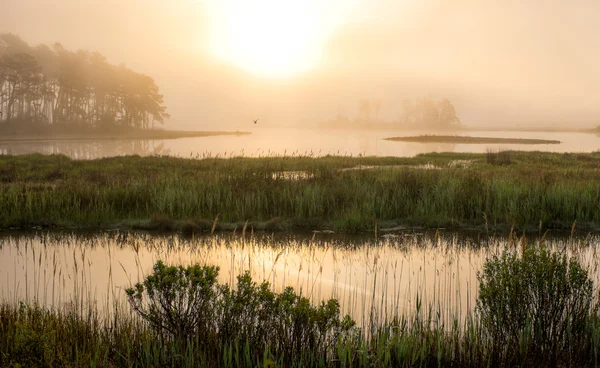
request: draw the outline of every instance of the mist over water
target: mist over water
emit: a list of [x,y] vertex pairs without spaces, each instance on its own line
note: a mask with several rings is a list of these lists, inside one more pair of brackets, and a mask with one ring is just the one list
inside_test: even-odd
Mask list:
[[303,129],[297,128],[277,129],[265,128],[263,129],[251,129],[252,135],[234,136],[219,136],[162,140],[80,140],[0,141],[0,154],[24,154],[28,153],[63,154],[76,159],[91,159],[103,157],[131,155],[164,155],[189,158],[245,156],[243,157],[288,156],[304,156],[347,155],[411,157],[418,154],[432,152],[461,152],[484,153],[488,151],[512,150],[562,152],[590,152],[600,149],[600,137],[593,134],[562,132],[477,131],[460,133],[455,135],[479,137],[524,138],[552,140],[560,140],[561,144],[538,144],[534,145],[512,144],[462,144],[440,143],[416,143],[387,141],[383,138],[402,136],[415,136],[432,133],[423,131],[390,131],[343,129]]

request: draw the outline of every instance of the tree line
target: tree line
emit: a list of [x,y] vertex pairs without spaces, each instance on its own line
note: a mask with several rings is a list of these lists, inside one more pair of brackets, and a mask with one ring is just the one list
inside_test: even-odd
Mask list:
[[157,123],[163,124],[169,117],[158,87],[151,77],[133,71],[123,65],[111,65],[103,55],[97,52],[80,51],[72,52],[57,43],[52,46],[43,45],[31,47],[17,36],[10,34],[0,34],[0,123],[19,126],[34,125],[49,125],[106,129],[114,127],[146,129],[152,127]]

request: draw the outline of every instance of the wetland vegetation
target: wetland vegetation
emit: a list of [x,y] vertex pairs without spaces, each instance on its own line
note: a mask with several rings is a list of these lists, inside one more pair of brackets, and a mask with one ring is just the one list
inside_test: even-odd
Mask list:
[[[40,235],[2,236],[0,251],[12,264],[25,267],[25,272],[12,274],[7,286],[25,279],[19,290],[30,288],[26,297],[4,291],[0,309],[0,366],[204,366],[208,367],[271,366],[350,367],[527,366],[533,364],[548,366],[596,366],[599,357],[598,282],[598,237],[551,239],[544,236],[533,241],[518,237],[466,241],[452,236],[410,234],[406,237],[367,241],[350,249],[333,240],[273,239],[239,235],[184,238],[173,235],[159,237],[133,233],[115,232],[77,235],[45,233]],[[464,280],[470,277],[459,272],[475,273],[473,294],[464,289]],[[296,273],[299,280],[308,275],[304,288],[288,288]],[[329,254],[340,269],[328,269],[322,254]],[[368,267],[370,272],[357,271],[366,281],[352,280],[354,268]],[[236,267],[219,270],[219,257]],[[404,267],[388,268],[397,259],[405,259]],[[404,294],[405,280],[416,288]],[[334,281],[332,295],[328,292],[330,276]],[[293,263],[297,254],[305,261]],[[472,303],[458,302],[466,296]]]
[[561,154],[534,152],[488,152],[488,154],[425,154],[410,158],[374,157],[310,157],[311,155],[257,158],[205,156],[200,158],[146,157],[131,156],[82,161],[73,160],[61,155],[45,156],[36,154],[19,156],[0,156],[0,228],[18,227],[139,228],[196,233],[206,231],[242,229],[275,231],[297,229],[353,232],[400,227],[464,228],[494,231],[553,229],[597,229],[600,224],[599,153]]

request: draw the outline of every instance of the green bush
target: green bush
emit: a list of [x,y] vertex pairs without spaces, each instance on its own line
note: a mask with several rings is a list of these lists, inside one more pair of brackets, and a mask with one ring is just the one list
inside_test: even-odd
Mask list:
[[156,330],[161,333],[167,332],[177,338],[187,338],[199,333],[206,333],[214,329],[214,312],[217,307],[219,290],[217,283],[218,267],[213,267],[194,265],[185,268],[181,266],[166,267],[162,261],[158,261],[154,266],[152,274],[146,277],[144,283],[138,283],[133,287],[126,290],[130,304],[134,310]]
[[483,272],[478,275],[479,283],[479,298],[477,302],[477,309],[480,314],[483,330],[493,342],[493,346],[511,351],[521,355],[541,357],[554,362],[562,356],[566,358],[579,344],[584,343],[586,329],[592,309],[593,284],[587,273],[576,259],[567,259],[566,255],[550,251],[542,247],[530,246],[524,250],[520,257],[515,251],[506,251],[500,256],[495,256],[484,264]]
[[259,284],[253,282],[248,272],[238,277],[237,287],[233,290],[226,285],[222,286],[223,301],[220,316],[219,330],[221,334],[221,339],[229,344],[233,344],[237,341],[248,342],[259,352],[269,349],[278,355],[291,356],[298,356],[311,353],[318,355],[326,355],[333,347],[340,337],[354,326],[354,322],[347,316],[340,320],[339,303],[334,298],[322,303],[316,307],[311,305],[308,299],[299,295],[290,287],[286,288],[281,294],[271,291],[267,282]]
[[131,306],[161,337],[189,341],[214,351],[226,351],[231,348],[244,350],[244,355],[251,355],[250,361],[259,361],[267,351],[276,358],[297,359],[304,357],[327,357],[333,354],[333,347],[342,337],[353,329],[355,322],[348,316],[341,318],[338,301],[333,298],[314,307],[308,299],[298,294],[289,286],[281,293],[273,293],[268,282],[257,284],[248,273],[238,276],[236,288],[217,284],[218,267],[194,265],[185,267],[166,266],[159,260],[155,265],[152,274],[146,277],[145,281],[126,290]]

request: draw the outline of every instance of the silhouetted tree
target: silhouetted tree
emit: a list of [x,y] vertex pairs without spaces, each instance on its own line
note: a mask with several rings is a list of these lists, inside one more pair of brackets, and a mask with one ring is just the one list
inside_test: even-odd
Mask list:
[[4,112],[0,118],[10,122],[17,120],[21,123],[30,122],[71,126],[142,128],[150,128],[156,122],[163,123],[169,117],[158,87],[151,77],[134,72],[122,65],[116,66],[110,65],[102,54],[83,51],[72,52],[67,50],[60,44],[55,44],[53,48],[43,45],[32,48],[15,35],[4,34],[0,36],[0,109]]
[[438,102],[437,107],[438,111],[439,125],[445,127],[453,127],[460,126],[460,120],[457,116],[455,108],[453,104],[446,98],[444,98]]
[[26,114],[35,118],[35,110],[32,105],[40,98],[42,91],[41,85],[43,80],[40,67],[34,57],[25,53],[15,53],[13,54],[4,54],[0,59],[0,72],[3,76],[3,97],[2,104],[6,106],[2,110],[6,120],[10,121],[13,117]]
[[402,104],[403,112],[399,122],[405,127],[413,127],[439,129],[454,129],[460,127],[461,125],[454,106],[447,98],[435,102],[431,97],[423,97],[415,100],[415,102],[409,99],[405,99]]

